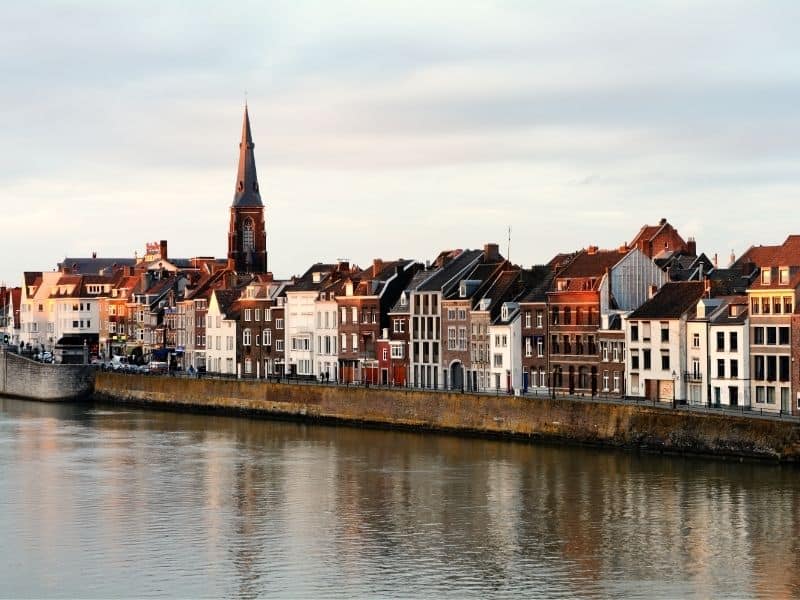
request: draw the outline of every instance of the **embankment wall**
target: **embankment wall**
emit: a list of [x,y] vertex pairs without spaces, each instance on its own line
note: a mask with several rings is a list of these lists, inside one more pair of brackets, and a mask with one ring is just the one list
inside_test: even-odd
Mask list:
[[375,388],[349,388],[332,386],[138,376],[104,372],[96,374],[95,391],[96,399],[118,403],[146,403],[165,407],[254,413],[272,417],[335,421],[368,425],[399,427],[639,448],[649,450],[756,458],[793,462],[800,460],[800,426],[786,421],[701,413],[648,406],[557,399],[478,395]]
[[67,400],[89,396],[93,388],[95,369],[88,365],[59,365],[40,363],[0,348],[0,395],[50,401]]

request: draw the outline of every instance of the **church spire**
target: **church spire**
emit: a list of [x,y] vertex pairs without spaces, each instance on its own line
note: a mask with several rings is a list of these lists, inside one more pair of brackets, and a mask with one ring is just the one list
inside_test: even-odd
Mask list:
[[252,137],[248,109],[246,103],[244,114],[237,175],[236,187],[232,206],[263,206],[259,191],[253,148],[254,148]]

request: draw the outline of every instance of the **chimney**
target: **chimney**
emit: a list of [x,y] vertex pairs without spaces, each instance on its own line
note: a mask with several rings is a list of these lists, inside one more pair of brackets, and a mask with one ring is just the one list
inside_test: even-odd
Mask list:
[[629,247],[625,241],[622,245],[620,245],[618,250],[620,254],[625,254],[629,251]]
[[168,240],[161,240],[159,244],[160,248],[160,256],[162,260],[168,260],[167,241]]
[[729,258],[730,260],[729,267],[732,267],[736,261],[734,250],[732,248],[731,253]]
[[592,255],[593,255],[597,254],[598,248],[597,246],[589,245],[587,249],[587,254]]
[[235,271],[235,260],[232,258],[228,258],[226,268],[231,271]]
[[499,245],[495,243],[488,243],[484,245],[483,255],[484,253],[484,258],[487,262],[499,260],[500,256],[499,251]]
[[662,217],[659,222],[659,225],[662,226],[666,224],[667,223],[667,219]]
[[72,272],[70,267],[67,265],[63,265],[61,270],[63,274],[69,274]]
[[143,291],[147,290],[150,286],[150,275],[148,271],[143,271],[141,274],[141,283],[142,291]]
[[96,251],[93,251],[92,254],[92,259],[96,259],[97,258],[97,254]]
[[697,256],[696,243],[696,241],[694,237],[690,237],[687,242],[687,253],[691,256]]
[[382,328],[382,339],[386,340],[389,339],[389,328]]
[[713,265],[715,269],[718,267],[718,255],[719,254],[715,253],[713,259]]
[[374,258],[373,261],[372,276],[375,277],[382,271],[383,267],[383,263],[382,259],[378,258]]

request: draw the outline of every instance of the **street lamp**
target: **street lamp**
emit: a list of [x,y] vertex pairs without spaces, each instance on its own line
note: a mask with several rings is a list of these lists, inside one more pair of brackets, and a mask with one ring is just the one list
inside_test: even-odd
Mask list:
[[672,404],[672,408],[675,409],[676,407],[676,389],[678,377],[675,371],[673,369],[672,373],[673,383],[672,393],[673,392]]

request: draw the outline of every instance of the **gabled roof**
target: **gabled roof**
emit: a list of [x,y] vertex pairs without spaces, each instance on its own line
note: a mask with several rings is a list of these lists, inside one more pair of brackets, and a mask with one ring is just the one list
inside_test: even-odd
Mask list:
[[705,283],[698,281],[690,281],[688,282],[671,282],[664,284],[654,297],[646,302],[629,316],[629,319],[662,319],[679,318],[696,304],[705,292]]
[[518,301],[523,302],[545,302],[547,299],[547,293],[551,290],[555,276],[555,271],[548,265],[538,265],[529,270],[522,270],[522,276],[523,284],[525,291]]
[[136,258],[99,258],[95,257],[81,258],[65,257],[62,262],[57,263],[57,267],[60,271],[67,267],[73,274],[89,274],[98,275],[105,271],[119,267],[128,266],[132,267],[136,265]]
[[[416,273],[400,295],[394,305],[388,312],[388,314],[406,314],[410,312],[410,306],[411,306],[409,294],[414,291],[430,276],[431,271],[421,270]],[[408,301],[404,306],[402,302],[403,295],[405,295]]]
[[[722,304],[711,314],[710,322],[715,325],[727,325],[742,324],[747,320],[749,308],[747,297],[737,296],[728,298],[723,298]],[[736,316],[731,315],[731,306],[737,306]]]
[[457,277],[465,270],[477,261],[483,254],[483,250],[465,250],[449,261],[430,275],[418,288],[419,291],[447,291],[444,288],[453,284]]
[[500,313],[501,307],[504,302],[510,301],[518,296],[520,292],[520,271],[517,267],[501,272],[494,278],[476,305],[480,305],[480,300],[488,300],[488,306],[483,309],[489,311],[491,321],[494,322]]
[[238,289],[221,289],[219,290],[214,290],[213,293],[216,297],[220,312],[222,314],[228,319],[232,318],[228,313],[232,305],[239,297],[242,291]]

